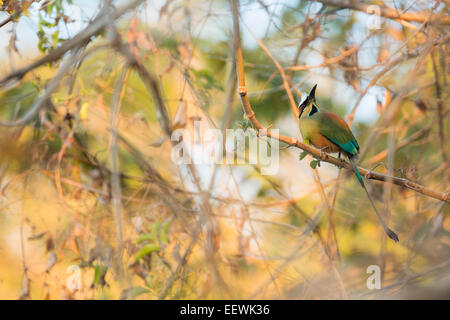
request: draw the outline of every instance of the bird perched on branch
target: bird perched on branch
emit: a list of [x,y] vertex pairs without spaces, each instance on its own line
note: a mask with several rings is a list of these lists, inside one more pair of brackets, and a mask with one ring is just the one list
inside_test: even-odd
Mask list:
[[322,151],[329,153],[339,152],[347,156],[357,177],[360,184],[365,191],[374,210],[384,230],[388,236],[396,242],[400,241],[396,234],[388,227],[376,208],[374,203],[366,188],[361,175],[353,159],[359,154],[359,146],[357,141],[346,122],[339,116],[331,112],[323,110],[319,108],[315,99],[315,92],[317,85],[314,85],[308,96],[303,102],[299,104],[299,124],[304,143],[311,144]]

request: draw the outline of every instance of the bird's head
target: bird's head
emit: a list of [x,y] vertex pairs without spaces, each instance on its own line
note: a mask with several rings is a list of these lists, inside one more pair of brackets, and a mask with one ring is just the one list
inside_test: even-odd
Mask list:
[[[299,118],[301,117],[304,112],[305,112],[305,114],[309,116],[316,112],[320,111],[319,110],[316,105],[315,95],[315,91],[317,86],[317,84],[315,84],[306,98],[303,102],[300,103],[298,107],[299,111]],[[313,110],[314,109],[314,113],[311,113]]]

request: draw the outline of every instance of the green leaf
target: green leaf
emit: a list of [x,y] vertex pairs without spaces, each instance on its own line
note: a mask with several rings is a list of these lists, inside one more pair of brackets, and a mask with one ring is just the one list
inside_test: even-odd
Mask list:
[[161,221],[157,221],[153,224],[152,229],[153,230],[149,233],[146,233],[142,234],[138,237],[137,242],[139,244],[145,241],[153,241],[157,239],[158,231],[160,227],[162,222]]
[[300,154],[299,159],[299,160],[303,160],[308,154],[308,152],[306,151],[304,151]]
[[161,241],[167,245],[168,243],[168,229],[170,225],[170,221],[163,225],[162,229],[161,227],[160,235]]
[[318,161],[316,160],[312,160],[310,163],[311,168],[315,169],[317,167]]
[[151,292],[147,289],[143,287],[139,286],[131,288],[128,292],[128,298],[135,298],[140,295],[143,294]]
[[157,245],[152,243],[144,246],[138,251],[135,257],[135,262],[139,260],[145,256],[150,254],[155,251],[159,251],[160,249],[161,248]]
[[94,279],[94,284],[95,286],[99,285],[102,286],[106,284],[104,278],[108,269],[108,267],[103,265],[97,265],[99,266],[95,266]]
[[152,233],[146,233],[139,235],[139,236],[137,240],[137,244],[139,244],[145,241],[154,241],[156,238],[154,234]]
[[153,224],[152,229],[152,233],[155,239],[156,239],[160,226],[162,223],[161,221],[157,221]]

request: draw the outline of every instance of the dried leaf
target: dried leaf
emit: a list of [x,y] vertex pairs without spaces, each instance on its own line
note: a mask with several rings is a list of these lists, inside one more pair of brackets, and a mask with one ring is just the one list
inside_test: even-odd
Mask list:
[[385,49],[381,49],[379,52],[377,59],[377,63],[382,63],[388,60],[389,60],[390,54],[389,56],[389,51]]
[[306,151],[302,151],[304,152],[300,153],[299,158],[299,160],[303,160],[308,154],[308,152]]
[[97,265],[99,266],[95,266],[94,279],[93,283],[91,287],[99,286],[103,286],[107,285],[105,278],[108,268],[107,266],[101,265]]
[[57,262],[57,258],[56,254],[52,251],[49,256],[48,263],[45,272],[49,272]]
[[84,125],[86,125],[87,115],[87,113],[89,105],[87,102],[84,102],[81,107],[80,110],[79,114],[80,118],[82,121]]
[[36,240],[38,240],[42,238],[47,232],[41,232],[41,233],[29,236],[27,239],[31,241]]

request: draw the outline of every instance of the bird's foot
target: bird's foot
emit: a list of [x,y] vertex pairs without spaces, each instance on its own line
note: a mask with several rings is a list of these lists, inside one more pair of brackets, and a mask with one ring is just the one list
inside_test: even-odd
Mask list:
[[311,156],[315,159],[313,160],[318,164],[316,165],[320,167],[321,159],[320,155],[319,157],[315,156]]
[[337,166],[339,170],[345,168],[345,162],[341,157],[341,152],[339,152],[338,155],[338,159],[340,160],[342,164],[337,165]]
[[320,148],[319,151],[320,152],[319,157],[315,157],[317,161],[317,164],[320,168],[320,163],[324,158],[324,154],[325,154],[327,153],[323,151],[329,147],[325,146],[327,147]]

